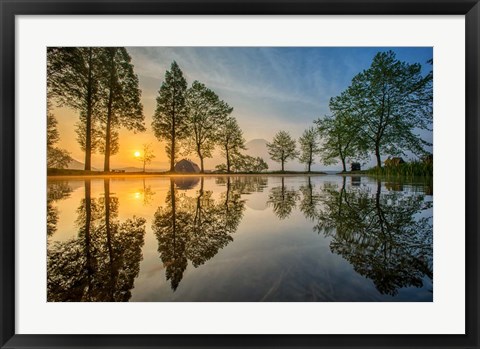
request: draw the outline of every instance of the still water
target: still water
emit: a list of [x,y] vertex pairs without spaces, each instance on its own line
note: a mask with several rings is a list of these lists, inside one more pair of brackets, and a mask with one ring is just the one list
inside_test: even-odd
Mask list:
[[47,301],[317,301],[321,302],[354,301],[433,301],[432,213],[433,195],[431,186],[424,183],[406,183],[378,181],[372,177],[316,176],[269,177],[265,176],[120,178],[81,180],[49,180],[47,200]]

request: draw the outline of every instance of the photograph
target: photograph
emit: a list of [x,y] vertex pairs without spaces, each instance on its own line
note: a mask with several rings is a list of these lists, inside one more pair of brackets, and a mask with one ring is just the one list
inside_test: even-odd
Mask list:
[[46,168],[31,169],[46,172],[46,239],[46,302],[433,302],[433,174],[434,149],[433,92],[433,46],[372,47],[362,46],[170,46],[154,47],[50,46],[46,48],[46,125],[42,132],[46,140]]

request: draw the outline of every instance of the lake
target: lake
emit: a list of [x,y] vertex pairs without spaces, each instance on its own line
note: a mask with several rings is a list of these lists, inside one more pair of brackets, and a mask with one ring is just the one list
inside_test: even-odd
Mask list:
[[362,176],[321,175],[317,176],[269,176],[137,177],[54,180],[48,180],[47,205],[47,301],[209,301],[353,302],[388,301],[431,302],[433,298],[433,192],[431,183],[386,181]]

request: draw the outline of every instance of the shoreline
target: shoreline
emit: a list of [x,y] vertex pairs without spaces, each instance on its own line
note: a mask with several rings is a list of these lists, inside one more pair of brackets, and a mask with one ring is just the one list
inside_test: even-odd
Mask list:
[[337,175],[337,173],[333,173],[331,174],[322,172],[302,173],[303,172],[295,173],[285,173],[214,173],[206,173],[202,174],[198,173],[125,173],[119,173],[77,174],[55,174],[47,175],[47,180],[68,179],[78,179],[111,178],[139,178],[162,177],[220,177],[256,177],[260,176],[265,177],[278,177],[315,176],[320,176]]

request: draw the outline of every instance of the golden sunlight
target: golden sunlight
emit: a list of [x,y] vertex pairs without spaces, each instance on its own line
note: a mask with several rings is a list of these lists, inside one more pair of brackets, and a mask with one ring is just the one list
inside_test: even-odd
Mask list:
[[140,155],[141,155],[139,151],[135,151],[134,154],[135,157],[140,157]]

